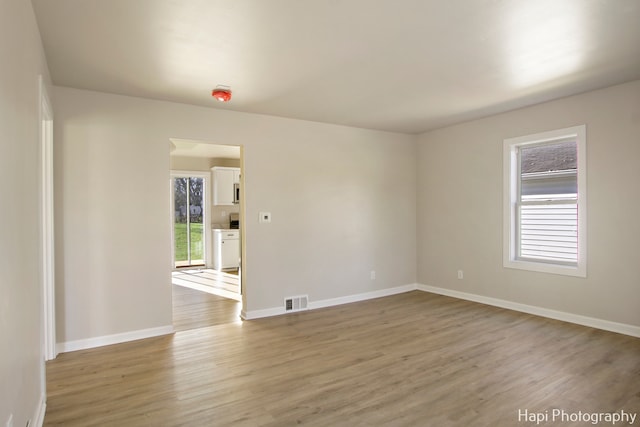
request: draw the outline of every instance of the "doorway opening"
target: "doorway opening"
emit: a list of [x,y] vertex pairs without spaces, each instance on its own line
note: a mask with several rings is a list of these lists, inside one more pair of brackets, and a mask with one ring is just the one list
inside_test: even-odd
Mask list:
[[[242,192],[241,147],[215,144],[197,140],[170,139],[170,147],[172,259],[172,289],[174,313],[174,328],[178,330],[213,325],[233,319],[238,320],[242,306],[242,291],[243,215]],[[220,315],[221,306],[230,313]]]

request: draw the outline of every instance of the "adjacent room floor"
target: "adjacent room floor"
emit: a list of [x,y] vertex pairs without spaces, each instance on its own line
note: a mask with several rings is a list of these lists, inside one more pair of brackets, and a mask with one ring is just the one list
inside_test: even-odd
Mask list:
[[182,269],[172,272],[172,284],[190,288],[206,292],[212,294],[240,301],[241,297],[241,279],[238,270],[228,271],[218,271],[213,269],[202,268],[198,269]]
[[180,331],[241,321],[240,316],[241,307],[240,278],[237,270],[232,272],[223,272],[210,269],[182,269],[172,273],[173,326],[175,331]]
[[173,325],[175,331],[181,331],[236,322],[241,322],[240,315],[241,306],[240,302],[227,298],[186,287],[172,284],[173,294]]
[[[249,321],[218,324],[139,341],[63,354],[47,365],[48,398],[45,425],[84,426],[291,426],[300,424],[312,426],[498,426],[535,425],[519,419],[520,414],[549,411],[556,408],[564,411],[640,413],[640,339],[452,298],[416,291],[408,293],[323,309]],[[571,421],[547,425],[586,425]]]

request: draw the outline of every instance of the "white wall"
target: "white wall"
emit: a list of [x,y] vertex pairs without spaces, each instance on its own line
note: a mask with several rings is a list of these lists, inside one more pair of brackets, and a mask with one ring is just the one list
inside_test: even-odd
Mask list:
[[212,159],[199,157],[170,156],[170,168],[173,170],[202,171],[209,171],[212,166]]
[[211,158],[176,156],[171,156],[170,159],[171,170],[178,170],[201,171],[209,171],[213,166],[236,167],[240,167],[240,159]]
[[0,270],[0,337],[2,341],[0,355],[0,425],[4,426],[11,413],[15,426],[25,426],[28,420],[35,422],[43,401],[45,390],[40,382],[44,372],[44,354],[41,348],[42,310],[39,262],[40,250],[39,211],[39,91],[38,76],[42,74],[48,82],[48,72],[32,8],[31,2],[22,0],[3,0],[0,4],[0,97]]
[[[640,181],[640,80],[630,83],[566,98],[422,134],[418,140],[418,283],[630,325],[640,326],[640,264],[638,260],[638,241],[640,234],[638,185]],[[586,123],[587,131],[588,244],[588,270],[586,279],[502,268],[502,139],[572,126]],[[457,269],[464,269],[464,280],[457,280]]]
[[[56,168],[58,255],[58,310],[59,340],[70,341],[165,325],[171,322],[169,203],[169,138],[181,138],[244,146],[244,175],[246,256],[243,263],[243,283],[245,287],[245,311],[282,307],[284,296],[308,293],[311,302],[415,283],[415,225],[416,221],[415,186],[415,137],[411,136],[177,104],[57,87],[55,93],[57,153]],[[271,211],[273,218],[272,224],[258,224],[258,212]],[[145,211],[130,212],[135,205],[147,207]],[[370,280],[370,270],[377,271],[377,280]]]
[[[109,103],[101,107],[89,104],[66,102],[67,90],[55,89],[62,97],[54,102],[54,108],[60,108],[60,117],[56,116],[54,136],[55,140],[56,282],[57,340],[62,343],[169,326],[172,322],[170,278],[169,213],[169,139],[161,140],[153,130],[155,125],[148,114],[136,114],[128,106]],[[147,137],[136,134],[138,123],[147,133]]]

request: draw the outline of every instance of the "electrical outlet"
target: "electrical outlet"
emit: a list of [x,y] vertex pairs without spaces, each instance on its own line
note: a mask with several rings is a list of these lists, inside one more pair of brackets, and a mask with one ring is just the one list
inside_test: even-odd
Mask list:
[[376,278],[376,273],[373,269],[370,273],[370,278],[371,280],[375,280]]
[[462,279],[464,278],[464,274],[463,270],[458,270],[457,274],[458,278],[458,279]]

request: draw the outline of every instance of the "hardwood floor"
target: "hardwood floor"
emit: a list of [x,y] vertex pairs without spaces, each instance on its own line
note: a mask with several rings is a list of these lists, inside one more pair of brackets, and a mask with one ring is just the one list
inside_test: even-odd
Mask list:
[[177,285],[172,285],[173,297],[173,326],[176,331],[181,331],[241,321],[240,316],[241,304],[237,301],[185,287]]
[[[612,412],[622,410],[640,415],[640,339],[432,294],[417,291],[352,304],[270,318],[212,326],[139,341],[63,354],[47,365],[48,398],[45,425],[84,426],[291,426],[300,424],[314,426],[524,426],[537,424],[518,419],[519,411],[542,412],[556,408],[569,412]],[[592,424],[571,421],[538,424],[583,426]]]
[[183,269],[172,272],[172,284],[188,287],[216,295],[240,301],[241,297],[240,288],[240,278],[237,270],[233,271],[220,271],[202,268],[204,269]]

